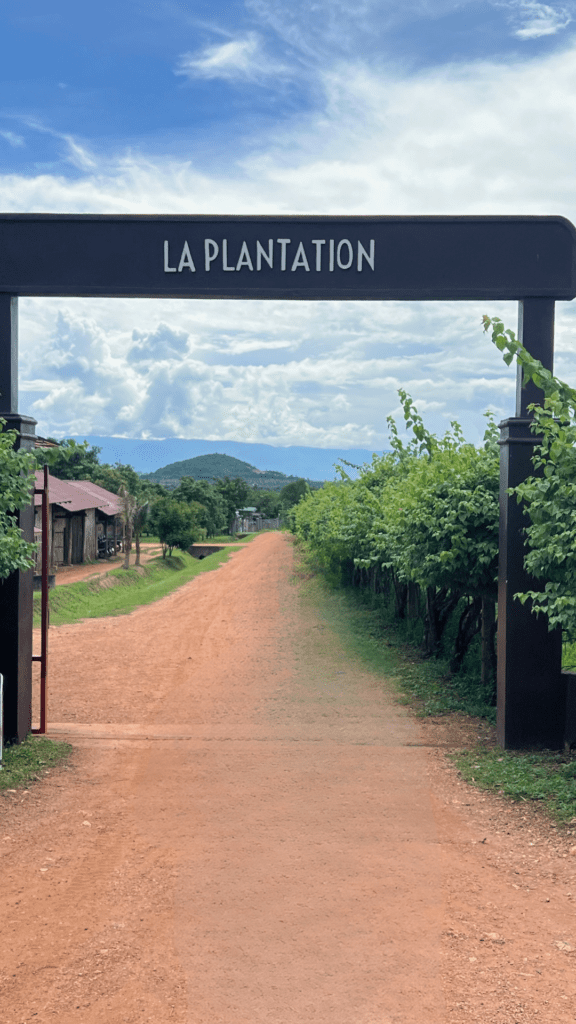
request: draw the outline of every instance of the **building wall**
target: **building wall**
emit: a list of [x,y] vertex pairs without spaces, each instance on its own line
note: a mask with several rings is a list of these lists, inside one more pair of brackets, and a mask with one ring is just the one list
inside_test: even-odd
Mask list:
[[67,533],[66,528],[67,518],[66,514],[55,506],[51,506],[52,532],[53,541],[52,546],[52,561],[53,565],[62,565],[66,563],[67,559]]
[[[113,539],[116,533],[118,540],[122,540],[122,525],[119,517],[98,516],[95,508],[67,515],[61,506],[51,503],[49,519],[49,568],[81,561],[95,561],[98,556],[98,534]],[[42,563],[42,548],[41,537],[36,533],[37,542],[35,560],[35,573],[40,575]],[[41,506],[35,506],[35,527],[41,529]],[[78,551],[78,537],[81,537],[81,551]]]

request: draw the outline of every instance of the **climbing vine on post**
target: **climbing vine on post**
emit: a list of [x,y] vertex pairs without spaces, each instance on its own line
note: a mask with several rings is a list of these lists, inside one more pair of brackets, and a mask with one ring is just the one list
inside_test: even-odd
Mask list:
[[16,430],[4,430],[6,420],[0,419],[0,581],[16,571],[29,569],[34,563],[35,544],[24,541],[15,517],[17,511],[30,503],[33,484],[33,474],[36,464],[34,454],[14,449],[17,434]]
[[511,491],[524,506],[527,520],[526,531],[527,551],[524,565],[531,576],[545,581],[543,591],[528,591],[515,595],[523,604],[530,599],[534,612],[547,615],[550,630],[560,626],[571,636],[576,636],[576,390],[557,377],[530,354],[510,329],[505,329],[502,320],[483,316],[484,331],[492,330],[492,341],[502,353],[507,366],[516,358],[522,369],[523,384],[530,380],[543,392],[544,402],[528,406],[534,417],[530,429],[539,437],[533,456],[534,474]]

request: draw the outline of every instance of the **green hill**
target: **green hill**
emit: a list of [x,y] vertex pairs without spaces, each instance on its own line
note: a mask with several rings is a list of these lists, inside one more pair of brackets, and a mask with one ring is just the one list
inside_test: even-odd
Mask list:
[[[249,486],[268,491],[279,491],[287,484],[300,478],[293,476],[289,476],[277,471],[262,471],[243,461],[227,455],[215,453],[208,455],[204,455],[170,464],[146,475],[145,479],[159,483],[170,489],[176,487],[182,477],[190,477],[196,480],[206,480],[212,482],[227,477],[231,479],[242,478]],[[321,481],[309,481],[311,487],[321,487]]]

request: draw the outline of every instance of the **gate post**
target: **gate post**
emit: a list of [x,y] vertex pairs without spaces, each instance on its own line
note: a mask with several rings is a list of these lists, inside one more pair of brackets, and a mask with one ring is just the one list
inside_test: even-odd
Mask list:
[[[560,749],[564,742],[566,707],[566,692],[561,673],[562,634],[560,628],[549,633],[547,617],[533,615],[529,601],[524,605],[514,598],[514,593],[542,588],[542,582],[533,580],[524,570],[525,547],[522,533],[528,522],[516,498],[507,494],[508,488],[516,486],[533,473],[531,458],[538,439],[530,430],[531,415],[526,408],[530,403],[542,401],[542,391],[531,382],[522,389],[521,366],[517,368],[516,416],[500,422],[500,511],[498,601],[497,735],[499,744],[505,748],[540,747]],[[518,336],[532,356],[539,359],[548,370],[553,370],[554,299],[532,298],[520,301]]]
[[[33,568],[24,572],[19,571],[0,581],[0,624],[2,640],[0,646],[0,672],[4,678],[4,737],[7,742],[22,742],[31,729],[32,670]],[[0,416],[6,420],[6,429],[16,429],[19,433],[15,448],[34,450],[36,419],[18,414],[18,314],[17,297],[0,293]],[[25,540],[32,541],[34,537],[34,505],[30,504],[18,513],[18,522]]]

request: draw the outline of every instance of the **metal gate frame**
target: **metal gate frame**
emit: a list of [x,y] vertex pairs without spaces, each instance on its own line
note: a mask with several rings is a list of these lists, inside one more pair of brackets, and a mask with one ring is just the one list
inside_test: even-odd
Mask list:
[[47,730],[47,675],[48,653],[49,603],[49,477],[48,466],[43,466],[43,487],[34,489],[34,495],[42,495],[41,517],[42,562],[41,575],[41,655],[32,655],[32,662],[39,662],[41,667],[40,692],[40,725],[38,729],[31,729],[32,734],[44,735]]

